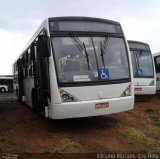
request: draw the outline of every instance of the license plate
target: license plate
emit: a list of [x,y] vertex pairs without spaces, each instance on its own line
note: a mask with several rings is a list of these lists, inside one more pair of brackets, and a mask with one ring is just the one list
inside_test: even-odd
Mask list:
[[142,88],[138,87],[133,89],[136,91],[142,91]]
[[106,103],[99,103],[95,105],[95,109],[98,109],[105,108],[109,107],[109,103],[108,102]]

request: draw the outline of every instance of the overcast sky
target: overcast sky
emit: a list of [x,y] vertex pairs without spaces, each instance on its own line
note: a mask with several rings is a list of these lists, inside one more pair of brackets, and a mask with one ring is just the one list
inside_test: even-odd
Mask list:
[[86,16],[102,18],[108,19],[120,22],[122,26],[125,33],[127,39],[141,41],[149,43],[152,53],[159,52],[160,50],[160,0],[79,0],[81,1],[73,0],[26,0],[28,1],[20,0],[1,0],[0,3],[0,75],[12,74],[12,66],[15,60],[36,30],[44,19],[48,17],[67,16]]

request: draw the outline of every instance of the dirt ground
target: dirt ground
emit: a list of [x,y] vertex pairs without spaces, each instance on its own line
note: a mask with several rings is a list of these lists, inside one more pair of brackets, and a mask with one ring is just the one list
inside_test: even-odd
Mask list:
[[[41,153],[45,154],[49,159],[49,154],[69,154],[73,156],[77,154],[81,156],[85,155],[85,158],[88,154],[91,157],[96,158],[95,154],[100,153],[155,153],[160,154],[160,97],[154,95],[150,100],[136,102],[134,110],[127,112],[104,116],[96,117],[74,119],[60,120],[51,120],[42,118],[38,116],[30,109],[25,105],[14,100],[6,101],[1,100],[0,105],[0,152],[4,155],[4,153],[23,153],[28,154],[33,153],[37,155]],[[7,97],[10,96],[6,94]]]

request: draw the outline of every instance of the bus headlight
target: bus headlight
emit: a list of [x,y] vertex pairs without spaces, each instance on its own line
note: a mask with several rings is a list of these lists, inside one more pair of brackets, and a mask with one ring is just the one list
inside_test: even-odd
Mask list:
[[62,102],[76,102],[77,100],[77,99],[68,93],[60,89],[59,90]]
[[69,95],[67,94],[62,94],[61,98],[62,98],[63,101],[68,101],[69,99]]
[[130,84],[121,95],[121,97],[128,96],[130,96],[131,90]]

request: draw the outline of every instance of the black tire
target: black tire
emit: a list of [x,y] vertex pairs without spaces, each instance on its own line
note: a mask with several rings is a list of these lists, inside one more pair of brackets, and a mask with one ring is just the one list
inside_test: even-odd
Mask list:
[[6,93],[6,89],[3,87],[1,87],[0,90],[0,92],[4,93],[5,91]]

